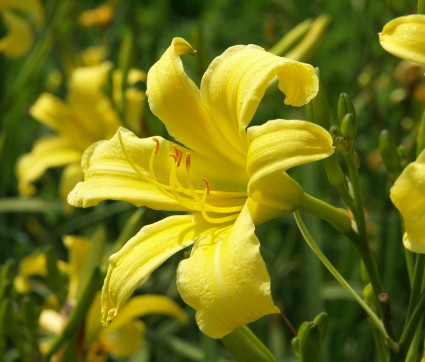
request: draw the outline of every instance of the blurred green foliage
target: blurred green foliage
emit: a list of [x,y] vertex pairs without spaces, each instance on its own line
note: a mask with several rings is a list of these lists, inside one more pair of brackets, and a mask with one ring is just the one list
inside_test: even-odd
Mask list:
[[[58,196],[59,169],[49,170],[37,184],[38,194],[34,200],[18,200],[17,183],[14,168],[18,156],[30,151],[34,141],[50,131],[28,115],[27,109],[47,87],[48,74],[53,70],[60,70],[65,80],[69,66],[87,46],[106,45],[109,59],[118,64],[125,34],[132,33],[129,66],[147,71],[169,45],[172,37],[179,36],[189,40],[198,51],[198,56],[184,58],[185,69],[197,85],[211,60],[231,45],[253,43],[270,49],[289,30],[301,21],[327,13],[333,19],[324,38],[309,62],[320,69],[335,124],[338,97],[342,91],[351,95],[357,112],[358,132],[356,143],[361,170],[361,182],[368,218],[367,228],[386,287],[391,296],[395,328],[401,330],[408,300],[406,289],[408,283],[398,215],[388,198],[391,183],[379,159],[378,146],[381,129],[388,129],[397,144],[405,145],[408,161],[415,158],[415,140],[425,102],[423,73],[418,69],[406,68],[380,47],[377,34],[389,19],[416,11],[416,1],[386,0],[373,1],[359,0],[263,0],[236,1],[232,0],[197,1],[193,0],[123,0],[119,2],[109,26],[88,28],[80,26],[76,19],[81,12],[99,5],[100,1],[45,0],[44,5],[46,16],[44,25],[36,30],[36,42],[30,52],[19,58],[0,57],[0,261],[3,273],[9,273],[9,260],[16,262],[28,255],[50,247],[59,259],[66,260],[66,251],[61,241],[62,235],[73,234],[92,236],[101,223],[105,226],[109,251],[136,208],[122,202],[104,202],[97,207],[65,213]],[[328,335],[322,348],[322,361],[377,361],[372,332],[364,313],[328,274],[305,245],[291,217],[287,217],[258,226],[257,233],[262,245],[261,251],[272,279],[272,291],[275,300],[295,327],[326,310],[329,317]],[[194,321],[194,312],[186,306],[190,322],[182,328],[177,322],[152,316],[147,318],[146,346],[132,361],[204,361],[229,360],[230,356],[219,343],[201,334]],[[306,215],[305,220],[310,230],[329,258],[351,284],[361,293],[360,260],[355,248],[326,224]],[[22,297],[6,286],[13,280],[10,276],[2,281],[1,289],[7,289],[0,302],[0,326],[28,327],[28,335],[20,336],[16,331],[17,346],[25,351],[34,339],[37,310],[25,310],[25,305],[40,305],[44,297],[42,288]],[[280,316],[272,315],[252,324],[252,330],[268,346],[279,361],[297,359],[291,348],[291,331]],[[312,164],[290,172],[308,192],[337,206],[343,205],[328,183],[322,164]],[[184,255],[179,253],[161,267],[140,289],[141,293],[167,294],[182,305],[175,283],[175,268]],[[253,121],[258,124],[274,118],[306,119],[305,111],[283,106],[283,95],[274,89],[269,89]],[[149,135],[166,135],[164,127],[147,109],[145,131]],[[19,359],[16,350],[10,349],[14,338],[5,340],[0,331],[0,355],[4,350],[7,361]],[[147,209],[141,217],[141,224],[148,224],[161,219],[166,213]],[[65,83],[55,91],[62,98],[66,92]],[[19,305],[19,314],[10,313]]]

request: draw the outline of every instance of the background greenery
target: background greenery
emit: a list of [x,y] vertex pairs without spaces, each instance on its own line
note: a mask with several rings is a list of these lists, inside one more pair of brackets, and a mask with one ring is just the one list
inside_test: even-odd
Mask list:
[[[347,92],[355,102],[359,124],[357,147],[359,155],[361,179],[368,216],[368,229],[385,285],[391,296],[395,328],[399,331],[406,312],[408,285],[398,213],[389,201],[390,181],[380,161],[377,150],[380,131],[385,128],[391,131],[397,142],[405,145],[407,160],[414,159],[414,137],[425,101],[423,93],[424,76],[418,69],[406,75],[398,65],[400,61],[387,53],[380,47],[377,35],[387,21],[398,16],[416,12],[416,1],[389,0],[385,1],[347,0],[312,1],[302,0],[213,0],[209,1],[179,0],[120,1],[110,25],[106,27],[84,28],[76,20],[82,11],[98,6],[98,1],[45,0],[43,5],[46,15],[45,24],[36,30],[36,43],[29,53],[19,58],[0,57],[0,264],[11,258],[17,261],[29,254],[51,247],[59,259],[66,260],[67,254],[60,238],[67,234],[92,235],[103,224],[110,247],[136,208],[120,202],[105,202],[94,208],[74,210],[71,214],[65,212],[58,195],[57,186],[61,170],[50,169],[37,184],[38,194],[32,202],[18,200],[17,182],[14,170],[17,157],[31,150],[34,141],[50,131],[28,115],[28,108],[47,87],[48,74],[53,70],[59,70],[66,80],[67,65],[75,60],[75,55],[89,46],[106,44],[109,59],[119,65],[123,40],[130,33],[133,41],[130,65],[147,71],[161,55],[175,35],[189,40],[198,52],[197,57],[184,57],[185,69],[198,84],[210,61],[231,45],[253,43],[269,49],[289,30],[304,19],[330,14],[332,21],[316,51],[308,62],[319,67],[328,92],[331,109],[336,113],[336,103],[341,92]],[[329,330],[322,356],[324,361],[373,361],[375,354],[373,336],[364,312],[355,304],[324,269],[305,244],[292,218],[288,216],[257,227],[257,231],[262,247],[261,251],[272,279],[272,290],[275,300],[295,327],[325,310],[329,316]],[[148,325],[145,347],[135,360],[186,361],[213,361],[231,358],[220,343],[201,334],[194,321],[194,312],[185,306],[190,322],[183,327],[171,319],[155,316],[144,318]],[[342,273],[361,294],[362,288],[359,258],[353,246],[324,223],[305,215],[307,226],[326,254]],[[252,329],[280,361],[296,360],[290,346],[291,332],[279,316],[270,316],[251,324]],[[328,183],[321,163],[297,168],[291,173],[308,192],[337,206],[343,205]],[[168,295],[184,307],[175,286],[175,268],[184,255],[180,253],[163,265],[139,291]],[[253,120],[258,123],[277,118],[305,119],[305,111],[283,106],[283,95],[270,89]],[[146,107],[144,135],[165,134],[165,129]],[[141,225],[162,219],[164,212],[144,210]],[[40,306],[44,296],[35,291],[27,297]],[[7,345],[9,360],[17,356],[10,340]],[[67,91],[65,82],[56,92],[62,98]],[[22,296],[15,295],[17,306],[22,302]]]

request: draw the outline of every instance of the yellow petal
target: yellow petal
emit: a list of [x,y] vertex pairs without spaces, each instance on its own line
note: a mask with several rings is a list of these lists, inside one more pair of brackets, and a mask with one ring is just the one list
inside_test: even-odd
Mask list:
[[19,265],[19,271],[17,276],[14,281],[14,285],[16,290],[21,293],[28,293],[32,290],[29,278],[34,275],[43,276],[43,277],[47,275],[46,259],[45,254],[39,254],[37,255],[31,255],[23,258]]
[[4,37],[0,39],[0,51],[11,57],[16,57],[26,52],[32,44],[33,38],[30,26],[27,23],[27,22],[18,16],[7,10],[3,10],[1,14],[8,30],[7,34]]
[[250,179],[248,186],[248,194],[258,202],[288,212],[292,211],[302,200],[302,188],[284,172],[292,167],[326,158],[334,152],[332,145],[332,139],[329,133],[321,127],[309,122],[293,120],[272,120],[260,126],[253,126],[248,129],[248,136],[249,144],[247,168]]
[[192,47],[183,38],[174,38],[171,45],[157,63],[149,70],[147,80],[147,94],[150,107],[152,111],[165,125],[169,134],[190,149],[205,155],[221,155],[224,160],[231,159],[233,163],[243,169],[244,151],[234,140],[229,141],[216,120],[211,118],[209,114],[211,110],[205,108],[201,102],[199,89],[191,79],[185,74],[180,56],[186,54],[194,54]]
[[141,135],[142,129],[143,115],[144,113],[146,97],[145,92],[141,91],[134,87],[126,89],[125,94],[125,114],[124,118],[127,125],[137,133]]
[[103,92],[107,82],[109,73],[112,67],[111,62],[104,62],[95,66],[77,68],[72,74],[70,82],[69,91],[67,95],[67,101],[77,115],[82,121],[82,125],[85,132],[92,135],[92,142],[112,137],[121,124],[119,117],[107,95]]
[[203,234],[217,229],[214,225],[206,223],[199,214],[176,216],[169,217],[154,224],[146,226],[140,230],[140,232],[130,239],[120,251],[110,257],[110,264],[102,291],[102,320],[106,323],[111,321],[137,287],[147,279],[151,273],[172,255],[193,243],[197,238],[201,238]]
[[174,301],[167,297],[159,295],[143,295],[133,297],[125,304],[111,323],[102,329],[102,334],[107,334],[121,328],[133,320],[140,317],[151,314],[159,314],[172,316],[183,323],[186,321],[186,317],[182,309]]
[[223,227],[196,241],[190,257],[180,262],[177,272],[177,286],[184,301],[196,310],[196,320],[201,331],[213,338],[220,338],[229,333],[234,329],[254,321],[267,314],[279,313],[279,309],[274,305],[270,291],[270,279],[264,262],[259,251],[260,244],[254,233],[254,226],[248,209],[246,206],[239,216],[234,225]]
[[41,312],[39,319],[39,324],[42,329],[53,334],[58,335],[62,332],[64,325],[64,321],[65,323],[64,317],[54,310],[50,309],[43,309]]
[[66,201],[69,193],[75,186],[77,183],[83,179],[83,175],[79,161],[78,163],[73,163],[68,165],[64,170],[61,177],[59,189],[62,200]]
[[105,340],[106,339],[111,348],[110,353],[118,358],[122,358],[129,357],[142,347],[144,340],[145,325],[142,321],[138,320],[136,321],[132,321],[123,326],[119,329],[101,339]]
[[[318,93],[318,79],[314,68],[310,65],[277,56],[267,52],[263,48],[253,45],[244,46],[240,45],[228,49],[211,63],[202,80],[201,87],[201,99],[213,112],[220,129],[236,142],[239,138],[239,133],[246,128],[255,113],[269,83],[277,75],[279,79],[279,89],[286,95],[285,104],[296,106],[300,106],[306,103]],[[242,136],[241,142],[245,141]]]
[[[130,202],[138,206],[145,206],[156,209],[169,210],[188,210],[159,189],[155,184],[145,179],[135,171],[124,153],[117,133],[110,141],[98,143],[86,150],[82,159],[82,165],[85,176],[85,181],[78,184],[68,197],[68,201],[71,205],[86,207],[96,205],[99,201],[107,199],[120,200]],[[246,189],[246,174],[237,172],[237,169],[228,168],[214,161],[193,153],[191,160],[190,172],[192,181],[195,188],[203,190],[206,186],[201,179],[203,177],[207,178],[212,188],[224,191],[241,191]],[[120,132],[126,152],[138,171],[152,179],[149,169],[150,158],[157,144],[152,138],[139,139],[131,132],[121,127]],[[175,163],[169,155],[175,153],[172,143],[156,136],[160,145],[153,159],[153,166],[154,174],[159,182],[166,186],[170,185],[170,172]],[[181,183],[185,185],[187,178],[185,167],[183,164],[178,170],[178,177]],[[220,196],[211,195],[211,203],[216,199],[220,202]],[[182,149],[185,154],[187,149]]]
[[84,131],[84,127],[83,120],[79,118],[71,107],[57,97],[47,93],[42,93],[34,104],[30,107],[29,111],[32,116],[42,123],[56,131],[64,139],[68,139],[72,145],[82,151],[92,143],[97,140],[94,136]]
[[33,150],[31,152],[20,157],[17,162],[17,175],[19,182],[18,187],[21,195],[30,196],[35,192],[35,188],[32,183],[40,178],[48,168],[62,166],[71,163],[79,162],[82,153],[66,140],[60,137],[48,136],[37,141],[34,146]]
[[425,15],[407,15],[392,20],[385,25],[382,32],[379,35],[380,42],[383,48],[390,53],[400,58],[413,61],[425,67]]
[[405,232],[403,239],[404,246],[412,252],[421,253],[425,253],[425,234],[423,228],[425,221],[425,151],[422,151],[417,160],[406,167],[396,181],[390,191],[390,196],[392,201],[402,215],[404,220]]
[[76,299],[78,290],[81,281],[80,279],[84,264],[91,247],[91,242],[87,238],[80,236],[68,236],[63,236],[63,244],[67,247],[68,251],[68,261],[69,259],[68,271],[70,282],[69,280],[68,295],[67,300],[71,300]]
[[267,174],[258,177],[255,174],[248,184],[248,191],[250,199],[256,203],[256,205],[250,205],[250,209],[254,223],[256,225],[275,218],[292,212],[300,206],[303,198],[303,190],[301,186],[285,172],[279,172],[275,173]]

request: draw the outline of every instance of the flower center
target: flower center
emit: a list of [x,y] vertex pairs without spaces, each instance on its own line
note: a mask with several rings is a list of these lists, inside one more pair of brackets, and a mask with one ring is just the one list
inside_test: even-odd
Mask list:
[[[177,171],[181,165],[183,157],[183,150],[176,145],[173,145],[175,153],[168,155],[174,159],[174,163],[171,168],[169,176],[169,183],[165,184],[158,181],[154,171],[154,160],[160,146],[160,142],[156,137],[151,140],[157,144],[152,151],[149,163],[149,175],[139,170],[129,156],[122,139],[121,133],[118,132],[119,139],[121,147],[127,160],[136,173],[145,181],[156,186],[158,190],[168,197],[174,200],[187,209],[200,212],[206,221],[212,223],[222,223],[235,220],[243,207],[243,203],[232,206],[217,206],[212,204],[209,199],[212,195],[226,198],[233,197],[246,198],[246,193],[242,192],[227,192],[211,190],[210,184],[207,178],[200,178],[205,184],[204,190],[198,190],[194,188],[190,174],[191,158],[190,151],[185,154],[185,166],[186,172],[185,187],[180,181],[178,177]],[[210,214],[231,214],[221,217],[214,216]]]

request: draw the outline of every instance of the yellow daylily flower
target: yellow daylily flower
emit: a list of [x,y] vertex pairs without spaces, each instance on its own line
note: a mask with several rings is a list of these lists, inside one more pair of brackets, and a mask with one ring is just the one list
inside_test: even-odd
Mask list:
[[405,231],[403,238],[403,245],[409,250],[416,253],[425,253],[425,235],[423,231],[423,226],[425,222],[425,151],[422,151],[416,161],[409,164],[397,179],[390,191],[391,200],[403,216]]
[[[30,114],[42,123],[56,131],[57,135],[49,135],[36,141],[32,151],[19,159],[17,165],[18,187],[21,195],[28,196],[34,194],[36,190],[32,183],[39,179],[49,167],[67,166],[63,174],[60,187],[60,195],[67,195],[77,182],[82,179],[81,158],[84,150],[94,142],[112,137],[122,122],[111,99],[103,92],[103,88],[107,83],[109,73],[112,67],[110,61],[94,66],[76,68],[71,77],[66,101],[61,100],[49,93],[42,94],[30,109]],[[145,73],[132,69],[129,73],[129,84],[134,74]],[[131,104],[132,110],[137,107],[132,104],[138,101],[133,100]],[[143,107],[139,106],[138,111],[143,113]],[[137,115],[134,115],[131,121],[133,122]],[[143,96],[138,100],[144,102]],[[140,121],[141,113],[137,113]]]
[[236,328],[256,320],[264,315],[279,312],[272,299],[270,291],[270,279],[259,251],[260,244],[254,233],[256,224],[290,212],[297,208],[303,200],[303,191],[300,185],[285,173],[289,168],[324,158],[333,153],[332,140],[328,132],[319,126],[303,121],[278,119],[246,129],[258,107],[269,82],[277,76],[279,80],[279,89],[286,95],[285,104],[301,106],[314,97],[318,90],[318,80],[313,66],[276,56],[255,45],[231,47],[213,61],[204,75],[199,90],[185,73],[180,56],[195,53],[188,42],[180,38],[175,38],[160,60],[149,70],[147,82],[147,94],[151,110],[165,125],[169,134],[185,146],[178,146],[160,137],[140,139],[122,127],[111,140],[95,143],[85,153],[81,162],[86,179],[77,185],[67,198],[72,205],[85,207],[92,206],[105,199],[125,200],[139,206],[143,205],[154,209],[190,211],[194,214],[173,216],[143,228],[117,253],[110,257],[110,263],[102,294],[102,319],[109,323],[133,292],[150,274],[170,256],[188,246],[194,244],[190,258],[180,262],[177,272],[177,284],[179,292],[185,302],[197,310],[196,319],[201,330],[210,337],[221,338]]
[[21,55],[27,51],[33,42],[33,35],[30,26],[25,19],[14,12],[17,11],[26,13],[34,17],[35,22],[38,23],[42,21],[43,17],[43,12],[41,4],[39,0],[0,0],[0,16],[3,20],[7,28],[7,34],[0,39],[0,51],[5,53],[7,56],[16,57]]
[[384,26],[383,30],[379,35],[380,42],[383,48],[390,53],[398,57],[415,62],[425,67],[425,15],[408,15],[393,19]]

